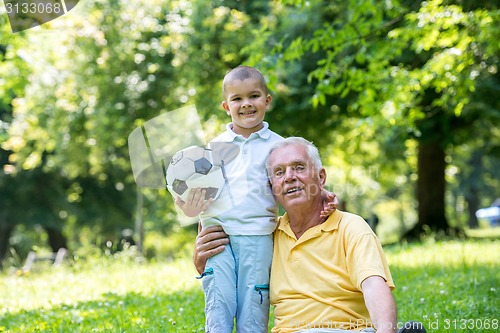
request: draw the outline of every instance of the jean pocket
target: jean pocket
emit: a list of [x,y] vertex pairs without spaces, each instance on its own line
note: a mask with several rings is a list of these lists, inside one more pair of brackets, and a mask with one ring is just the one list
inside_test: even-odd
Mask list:
[[254,322],[254,332],[267,332],[267,327],[269,319],[269,304],[270,306],[269,297],[269,284],[259,284],[253,286],[252,309],[252,318]]
[[206,276],[211,275],[213,275],[214,271],[213,272],[213,268],[209,268],[205,270],[200,276],[196,277],[196,279],[201,279]]
[[269,284],[264,284],[260,285],[255,285],[254,288],[255,292],[257,292],[260,297],[260,300],[259,304],[261,305],[263,304],[265,299],[267,299],[269,302]]
[[208,268],[197,278],[202,279],[202,284],[205,296],[205,306],[206,310],[212,309],[216,306],[218,297],[215,285],[214,271],[213,268]]

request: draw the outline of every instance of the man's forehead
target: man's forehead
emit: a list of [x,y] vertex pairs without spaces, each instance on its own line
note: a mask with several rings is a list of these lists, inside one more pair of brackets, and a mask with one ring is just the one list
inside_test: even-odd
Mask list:
[[270,158],[271,165],[295,164],[300,163],[307,163],[308,159],[307,151],[302,145],[296,144],[287,144],[289,145],[284,145],[277,148],[271,153]]

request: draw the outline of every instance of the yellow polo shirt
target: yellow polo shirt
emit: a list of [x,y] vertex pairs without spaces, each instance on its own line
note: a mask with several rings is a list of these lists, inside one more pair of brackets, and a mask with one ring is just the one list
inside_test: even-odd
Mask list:
[[270,300],[274,308],[275,323],[272,332],[287,333],[309,328],[332,328],[358,330],[368,327],[372,327],[361,289],[361,282],[371,276],[380,276],[385,279],[389,287],[393,290],[394,286],[388,265],[379,241],[367,223],[360,216],[336,210],[325,222],[308,230],[297,240],[291,228],[286,214],[280,220],[274,236],[274,253],[271,272],[270,291]]

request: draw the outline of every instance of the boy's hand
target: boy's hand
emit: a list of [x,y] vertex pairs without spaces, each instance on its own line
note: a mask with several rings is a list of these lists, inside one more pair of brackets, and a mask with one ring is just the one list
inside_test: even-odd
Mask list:
[[191,189],[189,194],[185,201],[181,200],[179,196],[176,198],[175,203],[179,206],[186,216],[190,217],[194,217],[198,215],[203,211],[209,207],[213,201],[212,197],[205,201],[206,190],[201,188],[194,188],[196,189]]
[[332,214],[337,208],[339,204],[338,198],[335,194],[324,189],[322,191],[322,198],[324,207],[320,214],[320,217],[325,218],[326,218]]

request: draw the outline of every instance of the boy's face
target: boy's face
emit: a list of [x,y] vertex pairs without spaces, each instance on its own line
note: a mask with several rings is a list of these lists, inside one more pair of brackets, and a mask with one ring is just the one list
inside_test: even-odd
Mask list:
[[233,131],[237,134],[247,137],[251,134],[259,130],[263,127],[263,121],[265,116],[265,112],[269,109],[272,98],[270,94],[266,94],[258,79],[250,78],[243,80],[234,80],[226,84],[225,94],[225,100],[221,103],[224,109],[231,118],[233,123]]

